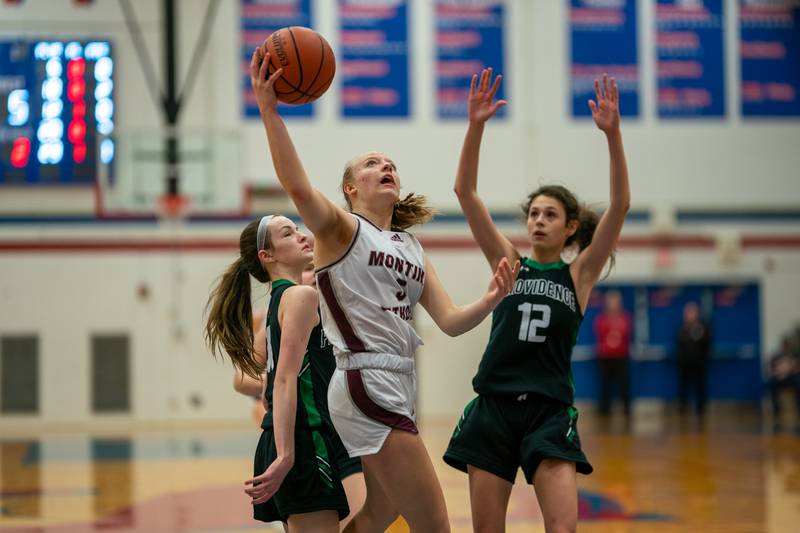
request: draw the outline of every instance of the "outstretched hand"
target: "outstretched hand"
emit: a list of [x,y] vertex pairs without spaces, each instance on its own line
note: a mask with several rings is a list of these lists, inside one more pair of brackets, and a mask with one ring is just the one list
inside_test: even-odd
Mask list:
[[270,54],[266,50],[266,41],[263,45],[256,48],[251,59],[250,70],[251,83],[258,103],[259,109],[262,114],[267,110],[276,108],[278,101],[274,89],[274,84],[283,72],[282,68],[278,69],[267,78],[268,66],[270,62]]
[[245,481],[245,491],[251,498],[252,505],[263,503],[271,499],[278,490],[286,476],[293,466],[292,462],[277,458],[270,465],[265,472],[249,480]]
[[468,101],[468,115],[470,122],[479,123],[484,123],[489,119],[496,114],[496,111],[508,103],[504,100],[493,101],[501,83],[502,75],[497,75],[492,83],[492,67],[482,70],[479,80],[477,74],[473,75],[471,82],[470,93]]
[[593,119],[598,128],[607,134],[613,133],[619,130],[620,125],[619,108],[619,97],[618,88],[613,77],[610,80],[610,87],[607,74],[603,74],[602,84],[596,79],[594,83],[597,101],[589,100],[588,104],[591,110]]
[[497,305],[512,289],[520,269],[520,262],[518,259],[512,268],[507,258],[503,257],[498,264],[497,268],[493,277],[486,295],[493,307]]

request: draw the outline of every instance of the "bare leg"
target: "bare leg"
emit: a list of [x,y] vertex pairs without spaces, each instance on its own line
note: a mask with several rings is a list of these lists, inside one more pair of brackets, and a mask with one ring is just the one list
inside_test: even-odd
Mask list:
[[378,481],[365,464],[364,471],[361,477],[365,485],[365,492],[366,498],[355,514],[351,506],[351,513],[342,531],[365,533],[378,532],[384,532],[394,521],[399,516]]
[[578,509],[576,471],[574,462],[551,458],[543,460],[538,467],[533,478],[537,496],[543,515],[546,533],[575,533],[577,526],[577,519]]
[[[369,476],[374,476],[392,506],[388,509],[394,508],[404,517],[412,533],[449,533],[450,530],[444,497],[429,456],[419,435],[400,430],[392,430],[386,440],[381,450],[376,454],[362,457],[367,483],[367,500],[361,513],[376,516],[385,516],[388,510],[377,505],[388,505],[372,499],[372,484]],[[345,531],[363,533],[360,528],[352,527],[360,524],[360,516],[357,516]]]
[[288,520],[288,529],[289,533],[336,533],[339,531],[338,520],[338,513],[335,511],[317,511],[319,512],[306,513],[291,515]]
[[367,492],[364,475],[363,473],[354,473],[343,479],[342,482],[347,498],[350,513],[345,519],[340,522],[340,527],[343,531],[346,526],[361,509],[365,501]]
[[504,479],[469,464],[468,468],[471,509],[473,528],[474,533],[504,533],[507,509],[511,491],[513,485]]

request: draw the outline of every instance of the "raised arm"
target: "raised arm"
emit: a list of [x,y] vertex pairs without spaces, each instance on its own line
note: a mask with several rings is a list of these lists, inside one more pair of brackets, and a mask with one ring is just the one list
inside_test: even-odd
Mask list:
[[340,207],[329,200],[312,185],[307,175],[286,127],[277,110],[277,98],[274,91],[274,84],[283,72],[280,68],[267,79],[267,69],[270,59],[265,43],[254,51],[251,61],[251,81],[257,100],[263,123],[265,127],[273,163],[278,179],[296,207],[305,224],[323,246],[328,247],[341,243],[348,244],[355,229],[355,221]]
[[487,291],[482,297],[472,303],[461,306],[456,306],[444,288],[430,261],[426,257],[425,276],[425,282],[420,302],[440,329],[450,336],[458,336],[472,329],[480,323],[510,291],[519,271],[519,261],[515,262],[513,270],[505,258],[501,259]]
[[454,188],[463,212],[466,217],[472,233],[488,261],[492,270],[496,270],[500,260],[504,257],[512,263],[519,259],[519,254],[511,242],[499,232],[492,220],[488,210],[478,195],[477,184],[480,146],[485,124],[499,109],[506,104],[505,100],[493,101],[503,76],[498,75],[491,84],[492,69],[483,69],[479,81],[477,75],[472,76],[468,106],[469,123],[462,148]]
[[295,443],[294,439],[297,403],[297,381],[306,350],[311,331],[320,322],[316,310],[319,304],[316,290],[307,286],[295,286],[286,290],[279,305],[278,316],[281,327],[281,342],[272,395],[273,423],[277,457],[270,465],[265,472],[245,482],[246,487],[245,491],[253,498],[252,504],[262,503],[270,499],[280,487],[285,477],[294,465],[295,458],[294,453]]
[[608,76],[604,74],[601,87],[600,81],[595,80],[597,102],[590,100],[589,105],[594,120],[598,128],[605,133],[608,145],[610,160],[610,204],[599,220],[591,244],[581,252],[571,266],[573,278],[576,282],[579,301],[586,302],[589,293],[599,277],[605,264],[616,245],[630,204],[630,195],[628,173],[620,128],[618,87],[612,77],[609,84]]

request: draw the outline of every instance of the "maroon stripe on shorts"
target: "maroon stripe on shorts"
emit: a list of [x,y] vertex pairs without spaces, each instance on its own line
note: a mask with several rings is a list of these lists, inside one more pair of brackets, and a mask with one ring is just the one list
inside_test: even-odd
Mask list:
[[337,300],[331,285],[330,276],[328,271],[324,271],[317,274],[317,284],[340,332],[348,348],[352,352],[365,352],[366,348],[362,340],[358,337]]
[[375,403],[368,395],[362,378],[360,370],[356,369],[346,370],[347,381],[349,392],[352,399],[356,406],[367,416],[390,427],[418,434],[418,430],[414,422],[409,418],[400,414],[394,413]]

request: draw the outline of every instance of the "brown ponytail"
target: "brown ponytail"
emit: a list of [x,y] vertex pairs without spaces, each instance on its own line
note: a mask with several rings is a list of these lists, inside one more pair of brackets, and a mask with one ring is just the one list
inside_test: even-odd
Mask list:
[[[260,220],[255,220],[246,226],[240,236],[240,257],[227,268],[212,291],[206,304],[207,318],[205,330],[205,340],[215,357],[222,352],[227,353],[234,365],[252,378],[259,379],[264,370],[264,365],[256,359],[253,346],[253,338],[250,275],[263,283],[269,282],[269,275],[259,262],[256,235]],[[269,233],[267,233],[266,249],[270,249]]]
[[435,215],[436,211],[426,204],[426,200],[425,196],[410,193],[406,197],[394,204],[391,225],[392,231],[403,231],[413,226],[427,222]]
[[[558,200],[562,205],[565,211],[568,225],[573,219],[579,223],[575,232],[565,242],[565,248],[576,243],[580,252],[591,244],[599,219],[598,214],[586,205],[579,203],[574,194],[565,187],[558,185],[546,185],[540,187],[529,195],[521,206],[526,218],[529,213],[531,204],[536,197],[543,195]],[[615,252],[611,253],[608,273],[613,269],[615,261]]]

